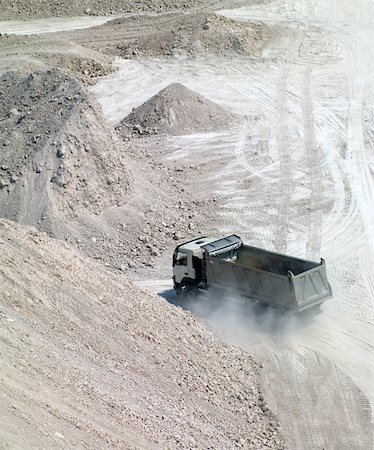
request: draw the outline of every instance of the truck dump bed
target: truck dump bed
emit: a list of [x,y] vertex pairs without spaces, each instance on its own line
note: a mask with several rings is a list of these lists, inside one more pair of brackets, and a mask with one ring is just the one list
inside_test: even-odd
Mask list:
[[216,286],[226,291],[231,291],[250,300],[268,304],[289,312],[300,312],[306,309],[319,305],[332,294],[330,284],[328,283],[324,261],[318,263],[268,251],[258,248],[243,244],[238,236],[231,236],[223,240],[217,241],[218,245],[210,244],[204,247],[205,253],[205,278],[208,286]]

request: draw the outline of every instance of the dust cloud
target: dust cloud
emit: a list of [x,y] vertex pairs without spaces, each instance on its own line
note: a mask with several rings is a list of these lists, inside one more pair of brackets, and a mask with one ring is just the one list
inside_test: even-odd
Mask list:
[[204,293],[194,300],[185,302],[181,306],[206,320],[219,332],[240,343],[260,343],[268,338],[281,339],[286,344],[291,342],[292,338],[311,318],[310,316],[296,316],[288,315],[278,309],[243,298],[238,293],[233,290],[223,292],[218,292],[212,289]]

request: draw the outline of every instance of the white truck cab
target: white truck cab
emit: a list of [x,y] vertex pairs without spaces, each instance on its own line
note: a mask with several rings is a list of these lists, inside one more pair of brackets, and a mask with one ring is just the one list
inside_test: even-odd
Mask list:
[[206,245],[216,240],[216,238],[201,237],[189,242],[177,246],[174,252],[173,259],[173,274],[174,288],[178,294],[181,293],[182,287],[187,287],[192,280],[201,279],[203,252],[202,246]]

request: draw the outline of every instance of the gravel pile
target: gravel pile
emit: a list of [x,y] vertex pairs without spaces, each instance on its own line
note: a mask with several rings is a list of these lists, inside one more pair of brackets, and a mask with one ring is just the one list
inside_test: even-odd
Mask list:
[[271,31],[269,27],[260,22],[238,22],[213,13],[201,12],[186,14],[177,13],[160,16],[143,16],[117,19],[102,26],[90,29],[83,33],[81,31],[73,32],[74,39],[97,50],[103,48],[115,55],[126,58],[152,57],[163,56],[188,57],[211,54],[223,56],[232,56],[236,54],[252,56],[259,56],[264,46],[271,36]]
[[120,124],[117,128],[120,134],[129,132],[141,135],[165,133],[173,135],[178,135],[199,132],[206,132],[214,130],[228,128],[234,117],[223,108],[199,94],[178,83],[173,83],[162,90],[139,107],[134,109]]
[[101,110],[95,99],[84,90],[80,82],[55,69],[48,71],[31,74],[25,78],[17,73],[11,71],[0,78],[0,213],[2,217],[35,226],[55,236],[63,236],[66,221],[75,221],[85,214],[98,214],[104,209],[123,201],[128,187],[128,178],[124,162],[120,160],[117,140],[103,118]]
[[0,311],[1,367],[0,389],[2,393],[0,413],[0,446],[18,448],[152,448],[279,449],[284,447],[278,423],[265,403],[259,381],[259,367],[249,355],[237,348],[221,343],[205,325],[190,314],[170,305],[164,300],[153,296],[85,259],[67,245],[49,238],[45,234],[5,221],[0,221],[0,248],[2,299]]

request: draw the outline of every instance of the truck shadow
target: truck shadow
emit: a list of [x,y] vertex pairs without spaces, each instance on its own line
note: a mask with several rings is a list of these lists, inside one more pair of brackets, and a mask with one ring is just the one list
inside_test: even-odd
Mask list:
[[180,306],[176,303],[178,303],[178,298],[174,290],[175,289],[169,289],[158,292],[158,295],[165,299],[170,303],[176,306]]

